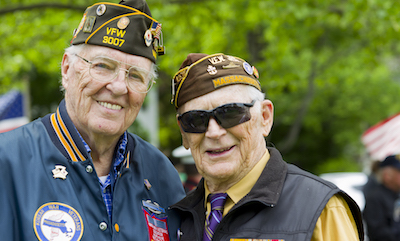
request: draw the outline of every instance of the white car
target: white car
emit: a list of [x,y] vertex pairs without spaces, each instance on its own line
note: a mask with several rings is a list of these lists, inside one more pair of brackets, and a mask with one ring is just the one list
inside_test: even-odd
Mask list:
[[365,208],[365,200],[364,195],[362,190],[363,186],[367,183],[368,177],[365,173],[359,172],[338,172],[336,173],[324,173],[319,176],[324,179],[333,183],[348,194],[351,198],[352,197],[359,206],[361,211]]

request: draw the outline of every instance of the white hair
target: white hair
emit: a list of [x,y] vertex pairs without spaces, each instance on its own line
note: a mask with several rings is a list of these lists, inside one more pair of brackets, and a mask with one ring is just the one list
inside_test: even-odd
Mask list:
[[[70,65],[73,66],[78,59],[79,58],[74,55],[80,55],[86,51],[89,51],[91,46],[92,45],[86,44],[81,44],[77,45],[72,45],[68,47],[65,49],[65,53],[71,54],[70,55]],[[155,80],[158,76],[157,71],[157,65],[152,62],[151,65],[149,76],[150,80],[151,81]],[[63,86],[61,84],[60,88],[63,93],[65,93],[65,90]]]
[[265,93],[262,92],[256,88],[252,86],[248,85],[246,85],[246,89],[249,96],[252,100],[263,101],[265,98]]
[[246,85],[245,88],[245,93],[246,91],[248,96],[251,100],[256,100],[256,102],[254,105],[255,109],[260,113],[262,112],[261,105],[260,101],[261,103],[265,98],[265,93],[262,92],[256,88],[252,86],[248,85]]

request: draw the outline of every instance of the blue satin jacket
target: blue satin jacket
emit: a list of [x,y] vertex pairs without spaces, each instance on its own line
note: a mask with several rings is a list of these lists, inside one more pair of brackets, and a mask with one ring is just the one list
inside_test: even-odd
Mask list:
[[178,173],[169,160],[156,148],[132,133],[128,135],[127,152],[123,166],[114,185],[112,223],[109,219],[102,197],[100,184],[92,161],[67,113],[63,100],[56,112],[12,131],[0,134],[0,239],[24,241],[41,240],[131,240],[176,240],[176,234],[179,224],[179,219],[168,207],[183,198],[185,194]]

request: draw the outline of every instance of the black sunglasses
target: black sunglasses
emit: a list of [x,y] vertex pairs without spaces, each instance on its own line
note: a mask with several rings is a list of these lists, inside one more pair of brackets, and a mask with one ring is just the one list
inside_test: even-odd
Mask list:
[[250,108],[255,104],[256,100],[254,100],[250,103],[231,103],[220,106],[212,110],[194,110],[186,112],[178,116],[178,119],[184,132],[191,133],[205,133],[208,127],[210,117],[212,117],[216,120],[219,125],[225,129],[233,127],[240,124],[248,121],[251,119]]

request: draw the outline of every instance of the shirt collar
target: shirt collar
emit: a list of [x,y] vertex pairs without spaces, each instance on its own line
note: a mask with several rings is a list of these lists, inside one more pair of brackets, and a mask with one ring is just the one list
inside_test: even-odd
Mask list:
[[[118,142],[118,148],[116,151],[115,157],[113,161],[114,165],[113,166],[115,171],[115,175],[117,174],[116,169],[117,171],[117,167],[121,164],[124,159],[127,143],[127,132],[125,131],[121,136]],[[91,150],[89,146],[85,141],[76,128],[76,130],[77,132],[86,149],[89,154],[91,153]]]
[[[259,178],[267,163],[270,158],[270,155],[268,149],[267,149],[265,153],[258,163],[257,163],[248,174],[237,183],[231,187],[226,191],[229,197],[233,202],[234,205],[246,195],[248,194],[255,184]],[[205,195],[205,206],[207,209],[207,198],[210,193],[210,192],[206,183],[206,181],[204,181]],[[225,209],[224,212],[225,214]]]

